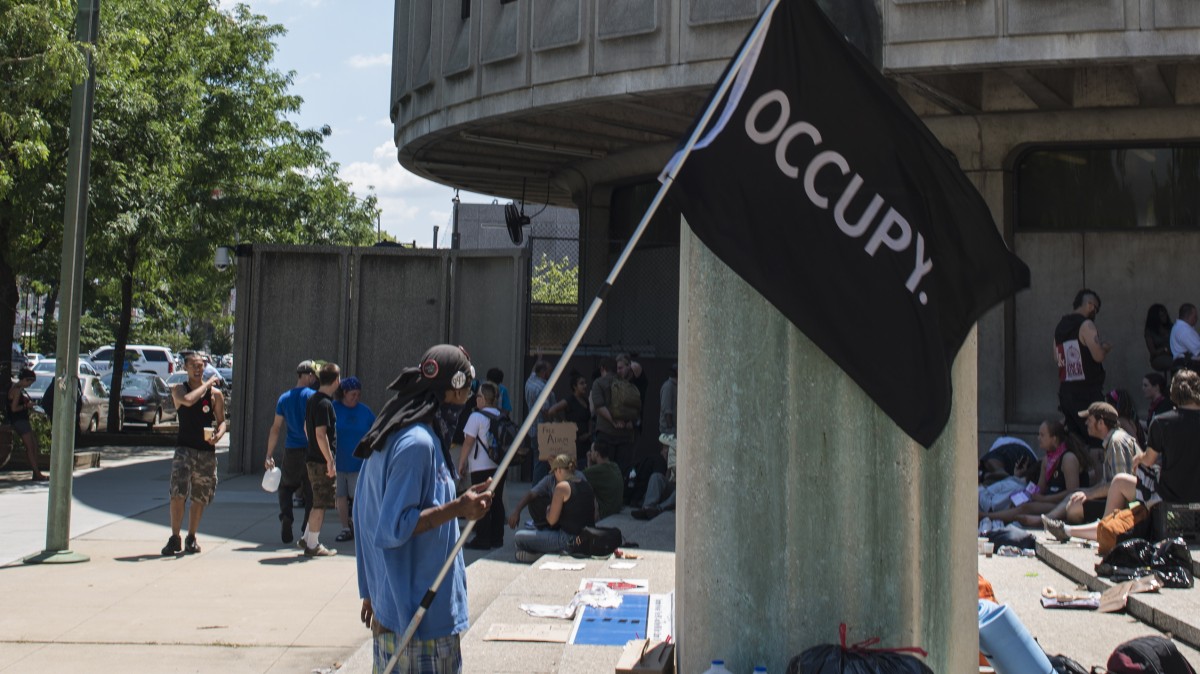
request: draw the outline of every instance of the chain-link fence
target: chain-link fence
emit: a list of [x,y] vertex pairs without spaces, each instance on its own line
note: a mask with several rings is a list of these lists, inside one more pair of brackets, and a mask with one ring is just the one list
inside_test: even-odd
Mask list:
[[579,299],[579,242],[577,237],[561,236],[545,236],[530,238],[531,249],[529,352],[559,353],[576,329],[580,318]]

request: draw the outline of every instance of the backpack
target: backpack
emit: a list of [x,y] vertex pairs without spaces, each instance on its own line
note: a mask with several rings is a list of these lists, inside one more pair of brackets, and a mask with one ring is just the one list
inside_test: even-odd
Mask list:
[[506,451],[512,444],[518,432],[518,428],[511,418],[503,414],[495,414],[481,409],[477,410],[491,421],[485,444],[488,457],[497,464],[501,463]]
[[1195,674],[1195,670],[1178,650],[1173,642],[1160,636],[1146,636],[1133,639],[1118,646],[1109,658],[1106,666],[1110,674]]
[[606,557],[613,554],[623,541],[623,536],[620,530],[614,527],[605,527],[585,526],[568,548],[570,553],[577,556]]
[[611,403],[609,407],[610,414],[615,421],[633,421],[641,417],[641,395],[635,384],[615,376],[611,388]]

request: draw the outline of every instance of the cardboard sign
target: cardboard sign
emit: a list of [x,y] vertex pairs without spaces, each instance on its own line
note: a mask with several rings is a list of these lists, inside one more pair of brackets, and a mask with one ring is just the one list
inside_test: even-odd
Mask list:
[[566,454],[576,458],[576,446],[575,442],[578,431],[577,425],[572,422],[559,422],[547,423],[538,424],[538,434],[539,460],[547,461],[560,454]]

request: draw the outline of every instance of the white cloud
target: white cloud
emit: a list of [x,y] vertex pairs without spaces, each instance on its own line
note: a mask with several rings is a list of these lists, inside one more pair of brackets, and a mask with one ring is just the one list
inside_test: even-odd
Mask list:
[[368,68],[382,66],[391,64],[391,55],[387,53],[379,53],[381,54],[369,55],[355,54],[345,62],[353,68]]
[[321,80],[323,75],[319,72],[309,74],[298,77],[294,80],[294,84],[298,86],[309,82],[313,82]]

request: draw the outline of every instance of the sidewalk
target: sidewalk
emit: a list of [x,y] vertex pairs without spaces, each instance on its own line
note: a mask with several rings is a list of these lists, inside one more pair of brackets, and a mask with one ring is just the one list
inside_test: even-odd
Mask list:
[[[90,556],[89,562],[63,565],[25,565],[20,560],[44,549],[48,486],[29,482],[27,473],[0,473],[0,591],[6,611],[0,611],[0,672],[327,672],[362,673],[371,671],[370,633],[357,620],[360,608],[352,543],[333,542],[339,527],[334,512],[328,515],[321,542],[340,551],[336,558],[307,559],[293,546],[280,543],[276,497],[261,490],[257,477],[225,476],[221,450],[217,498],[205,512],[198,539],[203,551],[198,555],[164,559],[159,552],[169,534],[167,486],[172,451],[168,449],[106,447],[99,468],[75,471],[70,550]],[[566,604],[584,575],[648,578],[655,593],[674,590],[674,514],[641,523],[624,514],[608,519],[641,545],[646,558],[630,571],[609,570],[612,560],[588,560],[585,571],[551,572],[514,561],[511,533],[504,547],[487,554],[466,550],[471,629],[463,638],[465,672],[611,672],[621,648],[483,641],[491,623],[538,623],[517,607],[522,602]],[[506,502],[515,503],[529,486],[513,482],[506,491]]]

